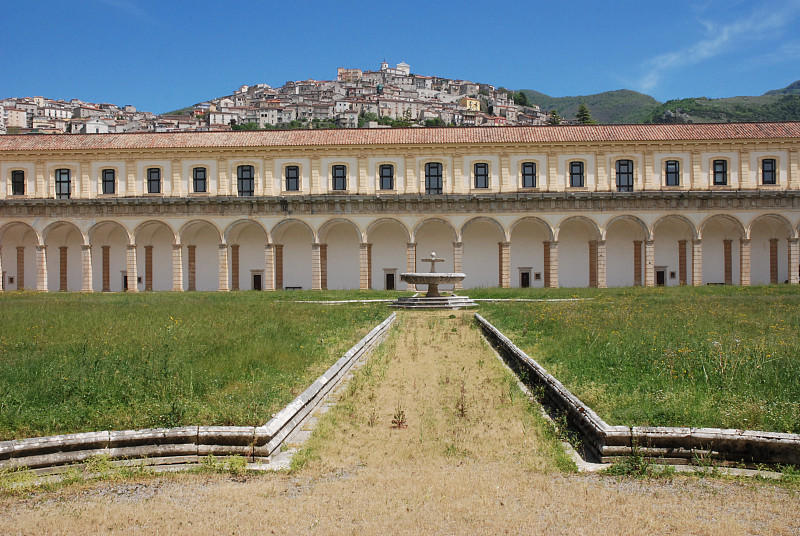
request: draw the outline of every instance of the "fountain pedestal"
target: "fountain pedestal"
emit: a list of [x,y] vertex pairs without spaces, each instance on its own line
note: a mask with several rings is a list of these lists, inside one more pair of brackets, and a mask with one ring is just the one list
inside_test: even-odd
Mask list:
[[430,272],[424,273],[413,272],[400,274],[401,281],[416,285],[424,284],[428,286],[425,296],[402,297],[390,304],[391,307],[400,308],[451,309],[476,306],[475,302],[465,296],[457,296],[453,293],[443,296],[439,291],[439,284],[454,284],[461,281],[467,276],[463,273],[440,273],[435,271],[435,264],[445,260],[437,258],[432,251],[431,258],[421,260],[430,263]]

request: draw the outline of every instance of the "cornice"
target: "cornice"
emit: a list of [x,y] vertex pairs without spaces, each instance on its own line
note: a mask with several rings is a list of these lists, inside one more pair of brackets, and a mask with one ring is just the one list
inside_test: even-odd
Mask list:
[[478,195],[399,195],[395,196],[367,195],[264,196],[243,198],[228,196],[202,197],[128,197],[60,200],[52,199],[13,199],[0,201],[0,217],[6,219],[49,217],[67,218],[76,217],[107,218],[133,216],[221,216],[360,215],[406,215],[426,213],[474,214],[508,213],[698,211],[800,210],[800,190],[726,191],[635,192],[631,193],[601,192],[505,193]]

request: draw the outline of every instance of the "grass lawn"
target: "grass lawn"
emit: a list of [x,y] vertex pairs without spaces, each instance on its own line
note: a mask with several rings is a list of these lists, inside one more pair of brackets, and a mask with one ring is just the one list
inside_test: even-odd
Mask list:
[[[384,304],[328,305],[293,303],[294,299],[317,299],[319,292],[237,293],[47,294],[22,292],[0,294],[0,440],[83,431],[188,425],[262,425],[390,312]],[[349,298],[366,298],[359,292],[347,293]]]
[[541,290],[469,291],[471,297],[545,298],[594,297],[591,301],[536,303],[483,303],[479,312],[547,369],[611,425],[704,426],[800,433],[800,290],[789,285],[761,287],[693,287],[646,289],[560,289],[553,293]]

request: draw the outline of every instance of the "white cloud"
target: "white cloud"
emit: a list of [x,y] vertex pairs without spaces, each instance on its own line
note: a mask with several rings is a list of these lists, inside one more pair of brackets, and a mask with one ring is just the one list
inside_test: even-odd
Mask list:
[[[663,75],[668,71],[702,62],[724,54],[753,41],[768,37],[772,39],[795,18],[800,8],[800,0],[792,0],[775,9],[755,11],[745,18],[726,25],[721,25],[706,21],[698,21],[705,27],[708,37],[680,50],[664,53],[648,60],[643,65],[645,71],[634,84],[641,91],[650,91],[657,87]],[[794,50],[785,50],[786,53]]]

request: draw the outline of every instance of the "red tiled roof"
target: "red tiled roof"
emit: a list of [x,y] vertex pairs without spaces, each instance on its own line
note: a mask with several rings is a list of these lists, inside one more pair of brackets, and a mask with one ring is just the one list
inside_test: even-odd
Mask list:
[[95,150],[253,147],[450,144],[476,143],[485,144],[529,143],[534,144],[569,143],[689,141],[754,140],[764,139],[787,138],[800,139],[800,122],[765,123],[688,124],[670,125],[576,125],[487,128],[483,127],[371,129],[206,132],[143,133],[35,136],[29,135],[12,135],[0,136],[0,151]]

